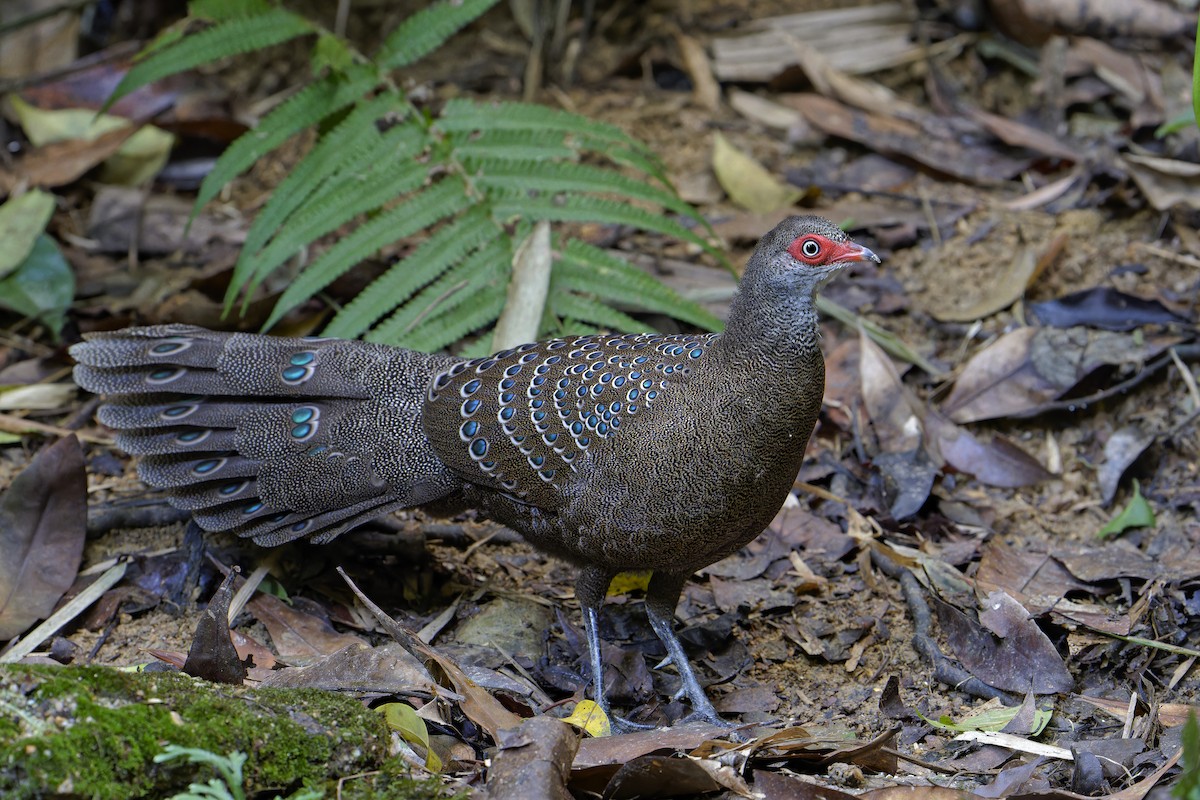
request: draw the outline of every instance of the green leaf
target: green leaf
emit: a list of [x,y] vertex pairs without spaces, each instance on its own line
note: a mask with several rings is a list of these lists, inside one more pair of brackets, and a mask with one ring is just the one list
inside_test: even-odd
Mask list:
[[348,223],[360,214],[378,209],[398,195],[414,190],[427,180],[428,167],[413,156],[419,142],[411,129],[395,128],[379,140],[369,143],[352,156],[352,161],[322,183],[274,232],[274,237],[261,252],[255,254],[244,251],[235,270],[227,300],[237,291],[244,292],[248,302],[253,292],[266,276],[308,244]]
[[714,249],[710,243],[674,220],[619,201],[585,195],[569,195],[561,200],[545,197],[530,198],[522,194],[497,198],[494,203],[496,219],[509,220],[522,217],[536,220],[543,219],[568,222],[598,222],[602,224],[628,225],[642,230],[659,232],[676,239],[692,243],[705,250]]
[[557,316],[571,318],[599,325],[603,329],[614,332],[629,333],[645,332],[648,328],[646,324],[635,319],[626,314],[593,299],[568,292],[553,292],[549,299],[549,306]]
[[571,113],[536,105],[513,102],[480,102],[463,98],[449,100],[434,127],[446,132],[501,131],[525,130],[530,131],[556,131],[598,142],[613,143],[637,149],[645,148],[614,125],[599,122]]
[[666,314],[704,329],[718,331],[724,327],[722,321],[697,303],[683,298],[671,288],[616,255],[579,240],[572,240],[567,243],[552,280],[552,287],[590,294],[608,303],[616,303],[647,311]]
[[429,319],[454,314],[466,301],[477,299],[478,292],[488,284],[496,291],[507,284],[511,274],[510,266],[513,257],[512,242],[503,231],[497,231],[498,235],[488,240],[467,256],[464,260],[427,286],[372,331],[372,340],[394,344],[402,342]]
[[194,206],[193,215],[217,195],[229,181],[296,134],[359,100],[376,83],[376,76],[369,67],[356,67],[343,75],[331,75],[309,85],[274,109],[253,129],[239,137],[218,159],[212,170],[203,181]]
[[[279,299],[265,327],[269,328],[290,309],[308,299],[351,268],[386,245],[418,232],[467,208],[469,204],[463,183],[455,179],[445,179],[431,187],[415,194],[403,202],[383,212],[340,239],[328,250],[306,267]],[[332,321],[338,325],[333,329],[343,332],[326,334],[353,337],[364,330],[389,308],[384,308],[368,321],[361,324],[349,322],[348,306]],[[403,294],[374,299],[394,306],[404,299]],[[361,294],[351,305],[364,299]],[[356,332],[349,334],[344,332],[352,329]]]
[[[1002,731],[1022,709],[1020,706],[990,708],[970,713],[957,722],[946,714],[936,720],[924,716],[917,712],[921,718],[936,728],[958,732],[978,731],[993,732]],[[1035,708],[1033,712],[1032,729],[1035,736],[1043,730],[1052,717],[1052,711]]]
[[167,46],[160,47],[138,60],[121,81],[105,104],[106,108],[135,89],[174,74],[229,56],[265,48],[312,32],[312,25],[302,17],[280,8],[272,8],[265,13],[228,19],[195,34],[185,36]]
[[496,160],[477,158],[465,162],[477,171],[474,180],[476,185],[508,191],[515,190],[537,193],[605,193],[658,205],[678,214],[687,215],[692,213],[692,208],[675,194],[611,170],[590,165],[538,160],[522,161]]
[[52,216],[55,206],[54,196],[38,189],[33,189],[17,197],[12,197],[0,206],[0,241],[5,245],[0,250],[0,278],[8,275],[27,259]]
[[442,763],[440,758],[431,747],[425,722],[412,707],[404,703],[395,702],[381,705],[376,710],[382,713],[389,728],[397,732],[408,744],[420,746],[425,752],[425,767],[435,773],[442,771]]
[[[464,298],[463,313],[437,315],[425,322],[407,338],[403,340],[404,346],[424,351],[434,351],[461,339],[468,334],[492,324],[497,320],[505,304],[506,293],[498,287],[485,287],[473,295]],[[477,345],[475,355],[484,355],[490,352],[490,337],[484,337]]]
[[572,160],[578,158],[579,150],[566,144],[567,135],[561,131],[549,130],[530,131],[526,130],[501,130],[503,131],[457,132],[449,137],[455,156],[469,166],[474,164],[477,159],[525,161],[542,160]]
[[[405,258],[393,265],[336,315],[326,330],[325,335],[349,338],[361,334],[392,309],[401,298],[406,298],[456,264],[468,253],[501,233],[500,228],[477,206],[469,208],[458,218],[440,228],[428,239]],[[370,341],[381,341],[373,331],[366,338]]]
[[1191,711],[1183,727],[1181,739],[1182,748],[1181,763],[1182,770],[1177,783],[1172,789],[1173,796],[1179,800],[1200,800],[1200,728],[1195,711]]
[[312,68],[315,73],[328,69],[338,72],[343,72],[348,69],[354,64],[355,56],[353,51],[347,42],[328,32],[321,32],[313,49]]
[[437,2],[408,17],[388,36],[376,57],[377,63],[385,70],[394,70],[411,64],[439,47],[451,36],[490,9],[499,0],[460,0],[456,2]]
[[1097,537],[1102,538],[1116,534],[1135,527],[1154,527],[1156,523],[1156,518],[1153,510],[1146,499],[1141,495],[1139,482],[1135,479],[1133,483],[1133,494],[1125,508],[1097,533]]
[[73,272],[54,241],[43,233],[36,240],[27,258],[8,276],[0,280],[0,306],[39,320],[50,329],[57,341],[65,323],[65,315],[74,297],[75,283]]

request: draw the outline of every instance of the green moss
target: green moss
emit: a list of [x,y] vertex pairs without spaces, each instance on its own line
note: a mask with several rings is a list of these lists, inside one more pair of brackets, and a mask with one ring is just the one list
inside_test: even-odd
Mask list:
[[[401,758],[395,757],[386,760],[376,772],[359,776],[343,781],[340,788],[340,800],[464,800],[470,795],[465,791],[453,792],[435,779],[417,779],[412,777],[408,763]],[[335,797],[336,787],[332,787],[324,794],[328,798]]]
[[204,683],[177,673],[130,673],[97,667],[67,668],[21,666],[0,669],[0,706],[22,711],[0,730],[0,796],[17,799],[67,793],[104,800],[167,795],[198,775],[195,767],[152,763],[166,744],[202,748],[218,754],[240,750],[251,755],[245,769],[248,789],[290,790],[304,783],[319,785],[332,777],[376,769],[384,757],[388,734],[379,715],[364,708],[356,699],[318,690],[249,689]]

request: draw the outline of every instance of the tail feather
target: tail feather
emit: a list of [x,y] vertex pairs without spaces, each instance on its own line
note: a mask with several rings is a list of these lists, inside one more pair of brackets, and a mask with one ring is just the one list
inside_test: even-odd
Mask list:
[[214,332],[189,326],[158,326],[94,335],[70,350],[78,362],[75,379],[84,388],[111,396],[96,416],[104,424],[118,430],[117,446],[142,457],[138,473],[147,484],[167,490],[172,503],[193,511],[198,524],[209,530],[226,530],[272,544],[303,536],[324,540],[387,511],[434,501],[459,490],[460,482],[437,457],[423,433],[423,398],[432,376],[457,360],[361,342],[326,339],[290,339]]

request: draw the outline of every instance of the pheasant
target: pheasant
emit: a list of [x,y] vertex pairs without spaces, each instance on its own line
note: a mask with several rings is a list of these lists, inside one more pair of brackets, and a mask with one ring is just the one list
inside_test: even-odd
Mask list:
[[232,532],[271,547],[304,536],[321,543],[386,512],[435,503],[469,507],[518,532],[536,548],[575,564],[594,698],[610,714],[602,677],[598,617],[610,580],[622,570],[652,570],[644,604],[649,621],[677,669],[694,717],[720,722],[674,632],[675,608],[687,577],[749,543],[769,524],[792,487],[823,400],[824,378],[814,294],[847,265],[879,258],[823,218],[797,215],[782,222],[760,241],[746,268],[723,334],[587,335],[531,343],[471,361],[357,341],[220,333],[178,324],[93,334],[72,348],[78,385],[109,397],[97,419],[118,431],[117,446],[140,458],[139,475],[208,530]]

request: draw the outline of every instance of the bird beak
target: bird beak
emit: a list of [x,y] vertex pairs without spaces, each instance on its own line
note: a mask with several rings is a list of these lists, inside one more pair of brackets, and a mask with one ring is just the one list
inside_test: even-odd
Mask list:
[[872,261],[876,263],[880,263],[880,258],[869,249],[854,242],[847,242],[842,245],[841,251],[838,255],[837,260],[841,262],[861,262]]

